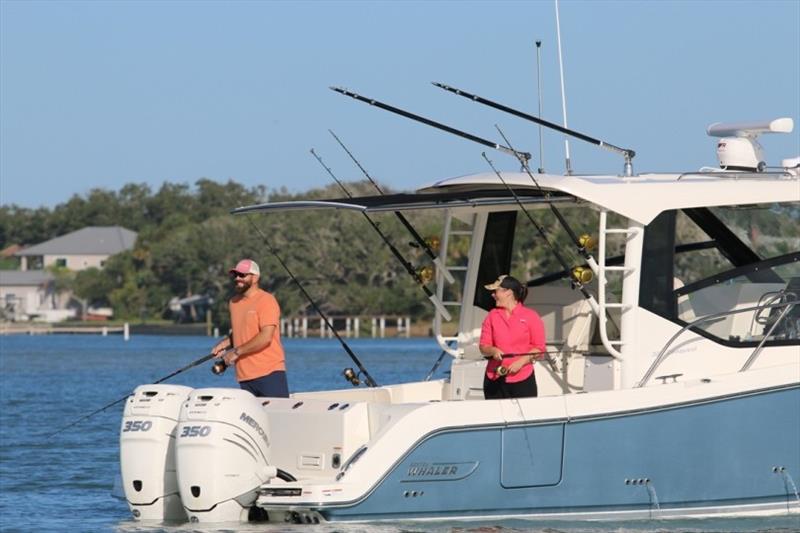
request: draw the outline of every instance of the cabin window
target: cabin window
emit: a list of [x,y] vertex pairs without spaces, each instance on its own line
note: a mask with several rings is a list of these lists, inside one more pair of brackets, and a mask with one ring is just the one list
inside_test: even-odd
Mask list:
[[[800,306],[794,306],[775,327],[776,321],[789,302],[800,297],[800,203],[701,208],[662,213],[645,230],[645,256],[643,261],[640,303],[643,307],[681,324],[692,324],[695,331],[726,345],[756,345],[769,333],[768,343],[800,343]],[[674,220],[674,235],[670,235],[670,219]],[[670,261],[668,251],[670,247],[674,252]]]
[[65,267],[67,266],[67,262],[66,258],[57,258],[55,261],[55,265],[58,267]]
[[475,291],[474,305],[489,310],[493,308],[495,303],[489,292],[483,289],[483,285],[491,283],[503,274],[508,274],[511,268],[511,257],[517,213],[512,211],[490,213],[488,217],[480,260],[477,279],[478,285]]
[[674,267],[673,260],[675,244],[675,211],[668,211],[662,213],[651,222],[646,228],[642,255],[642,263],[639,305],[655,313],[668,318],[676,318],[676,309],[673,288]]

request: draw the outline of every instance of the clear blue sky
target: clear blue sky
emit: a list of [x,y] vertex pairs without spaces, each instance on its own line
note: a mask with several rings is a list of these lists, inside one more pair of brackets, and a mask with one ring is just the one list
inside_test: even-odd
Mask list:
[[[326,132],[331,127],[380,181],[398,190],[410,190],[433,179],[490,170],[480,156],[482,147],[333,93],[327,86],[338,85],[492,140],[501,141],[493,125],[499,124],[517,147],[538,153],[538,127],[436,89],[428,82],[441,81],[536,114],[537,104],[535,40],[542,39],[544,119],[561,121],[553,2],[394,2],[40,1],[0,0],[0,203],[30,207],[55,205],[96,187],[117,190],[127,182],[148,183],[155,190],[165,181],[193,183],[203,177],[298,191],[331,183],[307,150],[313,147],[342,179],[359,179],[358,172]],[[570,128],[637,151],[635,171],[688,170],[715,163],[715,141],[704,134],[709,122],[794,118],[795,133],[761,137],[770,163],[800,154],[800,1],[561,1],[561,20]],[[577,172],[621,172],[621,159],[591,146],[572,140],[573,167]],[[563,173],[563,137],[546,131],[544,163],[547,171]],[[489,155],[502,170],[518,168],[510,157],[495,152]]]

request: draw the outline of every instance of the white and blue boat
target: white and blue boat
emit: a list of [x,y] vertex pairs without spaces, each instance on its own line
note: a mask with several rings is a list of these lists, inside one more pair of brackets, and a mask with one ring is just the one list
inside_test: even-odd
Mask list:
[[[720,166],[682,173],[606,175],[562,175],[503,172],[448,178],[419,188],[415,193],[325,201],[274,203],[239,208],[238,213],[279,213],[299,209],[351,209],[369,214],[437,210],[444,218],[434,282],[438,306],[432,329],[451,365],[448,379],[295,394],[289,399],[257,399],[237,389],[192,389],[167,385],[141,385],[127,403],[121,436],[122,486],[133,514],[140,519],[186,519],[203,522],[256,519],[301,523],[398,520],[559,519],[629,519],[800,514],[800,219],[800,158],[766,166],[758,134],[792,132],[791,118],[761,122],[711,125],[707,133],[718,138]],[[482,387],[485,363],[477,347],[481,323],[494,303],[482,286],[509,272],[529,282],[528,304],[545,320],[550,361],[535,365],[540,397],[484,401]],[[549,220],[554,207],[598,243],[591,258],[587,238],[552,240],[564,256],[577,257],[573,270],[529,273],[525,263],[531,246],[538,246],[530,219]]]

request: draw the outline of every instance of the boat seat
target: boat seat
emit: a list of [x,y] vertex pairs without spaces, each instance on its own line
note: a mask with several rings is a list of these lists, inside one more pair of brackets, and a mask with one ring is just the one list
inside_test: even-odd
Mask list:
[[578,290],[574,290],[569,287],[555,286],[531,287],[525,305],[537,311],[544,323],[546,333],[547,345],[559,351],[575,351],[588,350],[594,321],[594,316],[589,303]]
[[[567,353],[573,351],[588,350],[595,320],[589,303],[578,290],[561,286],[531,287],[524,303],[528,307],[535,310],[543,320],[546,333],[546,343],[551,349]],[[480,325],[488,313],[483,309],[475,308],[474,312],[475,320],[481,319],[477,326],[468,332],[462,333],[459,345],[463,352],[463,359],[472,360],[482,360],[484,356],[479,352]]]

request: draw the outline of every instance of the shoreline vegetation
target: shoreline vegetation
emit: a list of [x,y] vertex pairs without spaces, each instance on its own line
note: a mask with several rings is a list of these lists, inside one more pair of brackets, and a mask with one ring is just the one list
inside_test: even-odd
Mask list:
[[[227,270],[242,257],[251,257],[261,264],[262,274],[261,287],[278,297],[284,317],[307,317],[316,323],[317,314],[253,227],[254,223],[327,316],[403,316],[425,325],[413,328],[427,334],[433,310],[412,279],[358,213],[311,211],[274,215],[231,216],[230,211],[233,207],[268,202],[341,197],[342,193],[336,185],[293,194],[284,189],[270,190],[263,186],[248,188],[232,180],[222,183],[203,178],[192,185],[166,182],[155,192],[146,184],[129,183],[117,191],[96,189],[51,208],[26,208],[13,205],[0,205],[0,250],[14,244],[33,245],[87,226],[121,226],[139,233],[134,249],[110,257],[102,269],[92,268],[80,271],[52,268],[57,290],[71,293],[76,307],[111,307],[115,322],[130,322],[134,334],[138,324],[192,322],[202,329],[209,322],[222,331],[229,329],[227,303],[232,294]],[[413,265],[422,266],[429,262],[422,252],[409,244],[412,239],[392,216],[377,218],[383,230]],[[441,224],[437,215],[421,213],[410,218],[421,235],[438,235]],[[170,307],[170,300],[203,295],[205,304],[179,316]],[[376,194],[372,185],[365,181],[346,184],[353,195]],[[19,266],[7,257],[0,268],[13,269]]]
[[[429,336],[434,309],[407,271],[358,212],[311,210],[232,216],[231,208],[261,203],[342,198],[337,185],[292,194],[285,188],[270,191],[264,186],[249,188],[232,180],[222,183],[203,178],[192,185],[166,182],[155,192],[146,184],[129,183],[117,191],[96,189],[51,208],[25,208],[14,205],[0,205],[0,248],[35,244],[89,226],[122,226],[139,234],[133,249],[109,257],[102,269],[92,268],[75,272],[62,268],[53,269],[55,289],[71,295],[77,308],[111,307],[115,322],[128,322],[136,331],[137,325],[191,323],[197,328],[216,327],[221,333],[229,330],[228,300],[233,294],[227,270],[244,256],[254,259],[262,266],[261,287],[277,296],[284,319],[308,317],[309,325],[319,323],[316,311],[280,263],[284,263],[326,316],[337,319],[337,331],[345,330],[342,317],[361,317],[361,337],[371,336],[371,317],[387,317],[387,338],[395,322],[388,317],[410,317],[413,336]],[[767,210],[727,210],[723,222],[765,258],[794,250],[800,238],[788,241],[773,236],[797,234],[798,207],[782,203]],[[539,233],[529,224],[518,224],[514,237],[513,276],[528,280],[563,271]],[[392,213],[369,215],[415,270],[431,266],[430,260]],[[439,237],[445,221],[442,210],[414,210],[405,214],[422,238]],[[551,213],[543,208],[535,211],[537,222],[548,236],[549,244],[561,250],[574,250],[574,243]],[[455,284],[444,286],[442,300],[452,302],[453,321],[444,324],[443,335],[455,335],[464,277],[457,277]],[[563,215],[576,234],[596,235],[599,221],[581,210],[565,210]],[[447,266],[466,266],[472,239],[464,235],[448,239]],[[707,250],[697,271],[684,271],[688,279],[700,279],[715,271],[724,259],[715,250]],[[683,243],[704,242],[709,238],[684,216],[677,227]],[[345,184],[353,196],[376,195],[375,189],[367,180]],[[622,238],[609,243],[605,252],[609,258],[622,253]],[[0,259],[0,269],[14,269],[13,258]],[[174,301],[202,301],[203,304],[175,308]],[[620,225],[626,222],[614,214],[608,224]],[[620,291],[619,284],[607,288],[611,293]],[[387,195],[399,192],[383,187]],[[268,250],[276,249],[281,261]]]

